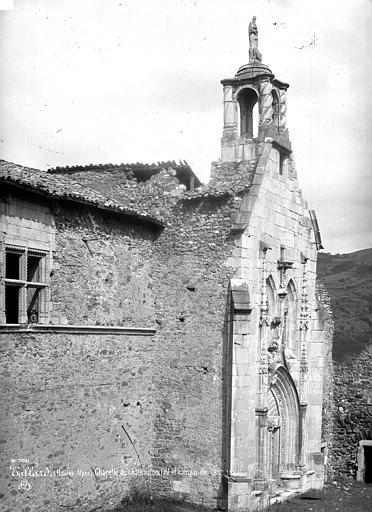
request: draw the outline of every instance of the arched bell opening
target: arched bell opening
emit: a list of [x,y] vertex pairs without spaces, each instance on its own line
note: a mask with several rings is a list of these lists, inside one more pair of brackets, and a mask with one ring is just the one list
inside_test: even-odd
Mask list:
[[275,127],[278,128],[280,127],[280,105],[278,93],[274,90],[273,90],[271,94],[272,94],[272,101],[273,115],[272,119]]
[[237,99],[238,101],[240,115],[239,118],[239,130],[240,136],[244,137],[251,138],[257,137],[258,133],[259,114],[258,107],[258,94],[254,89],[250,88],[244,88],[239,94]]

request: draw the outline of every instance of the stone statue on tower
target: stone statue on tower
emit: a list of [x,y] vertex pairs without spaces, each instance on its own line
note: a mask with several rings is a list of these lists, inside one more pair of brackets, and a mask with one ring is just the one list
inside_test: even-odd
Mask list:
[[262,56],[258,49],[258,31],[256,23],[256,18],[257,17],[253,16],[252,20],[249,24],[249,30],[248,28],[249,38],[249,62],[259,61],[260,63],[262,60]]

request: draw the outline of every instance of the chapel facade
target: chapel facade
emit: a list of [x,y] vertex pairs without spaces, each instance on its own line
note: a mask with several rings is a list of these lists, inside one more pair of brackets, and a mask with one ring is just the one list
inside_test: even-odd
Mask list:
[[[325,465],[322,415],[332,321],[316,288],[316,262],[321,243],[315,212],[309,209],[299,187],[286,120],[288,84],[277,79],[261,59],[255,17],[249,27],[249,61],[231,78],[223,80],[224,118],[220,160],[212,163],[210,184],[202,185],[186,162],[164,162],[150,166],[135,164],[75,166],[42,171],[2,161],[0,165],[1,197],[1,247],[0,342],[3,352],[3,477],[9,510],[54,511],[70,506],[88,512],[97,506],[114,506],[129,496],[141,494],[187,501],[223,511],[262,510],[296,492],[323,486]],[[27,489],[20,488],[20,481],[28,481]]]
[[[235,278],[231,280],[232,299],[243,296],[242,290],[246,288],[246,308],[233,310],[231,322],[232,364],[231,379],[231,412],[229,500],[233,510],[255,509],[255,495],[259,503],[261,490],[268,489],[272,496],[280,486],[289,490],[323,487],[325,447],[321,437],[323,381],[328,371],[326,356],[331,326],[329,317],[324,334],[325,311],[316,304],[316,252],[322,248],[315,212],[309,209],[299,190],[287,125],[287,83],[275,78],[271,70],[263,63],[258,47],[258,33],[255,17],[249,27],[250,46],[249,63],[240,67],[233,78],[222,80],[224,91],[224,123],[221,160],[223,167],[235,162],[246,162],[255,169],[245,211],[236,215],[233,229],[241,234],[240,264]],[[249,323],[243,325],[244,313],[249,316]],[[246,479],[247,461],[251,462]],[[248,307],[249,302],[256,304],[257,308]],[[234,477],[234,472],[243,474],[240,478]],[[255,416],[248,414],[254,408]]]

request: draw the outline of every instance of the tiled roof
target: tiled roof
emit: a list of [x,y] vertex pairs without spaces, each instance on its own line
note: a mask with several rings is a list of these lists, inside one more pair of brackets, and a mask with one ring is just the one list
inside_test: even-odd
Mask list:
[[94,164],[59,167],[48,169],[47,173],[56,174],[70,174],[93,171],[94,172],[101,171],[105,172],[116,171],[122,171],[128,179],[133,179],[134,177],[139,181],[146,181],[153,175],[164,169],[174,169],[180,182],[188,186],[192,176],[194,180],[194,186],[197,187],[201,185],[200,181],[186,161],[160,161],[162,162],[150,163],[152,164],[138,162],[134,163],[128,163],[114,164],[110,163],[106,164]]
[[147,212],[121,205],[110,200],[88,187],[80,184],[70,178],[70,176],[60,175],[55,176],[46,172],[26,167],[2,160],[0,160],[0,182],[7,183],[17,187],[29,190],[49,198],[54,198],[86,204],[97,208],[115,212],[127,216],[132,216],[160,226],[164,225],[163,221],[148,214]]
[[156,169],[184,167],[189,167],[186,161],[179,161],[179,164],[175,161],[160,161],[162,162],[150,163],[152,164],[139,162],[133,163],[126,163],[114,164],[110,163],[102,164],[94,164],[66,166],[57,166],[57,167],[48,169],[48,173],[66,173],[79,172],[87,170],[103,170],[120,169],[124,168],[129,170],[130,169]]

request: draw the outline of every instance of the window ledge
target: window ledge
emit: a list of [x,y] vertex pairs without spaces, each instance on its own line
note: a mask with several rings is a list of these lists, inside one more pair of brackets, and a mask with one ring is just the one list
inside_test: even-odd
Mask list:
[[0,326],[0,333],[48,333],[52,332],[56,333],[87,334],[119,334],[152,336],[156,333],[156,329],[144,327],[145,328],[135,327],[121,326],[71,325],[34,324],[4,324]]

